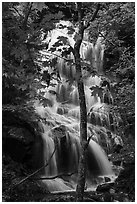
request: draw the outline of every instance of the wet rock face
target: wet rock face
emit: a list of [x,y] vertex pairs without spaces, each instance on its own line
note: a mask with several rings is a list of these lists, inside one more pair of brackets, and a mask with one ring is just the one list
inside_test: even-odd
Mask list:
[[[4,132],[3,139],[4,152],[6,152],[16,161],[27,164],[31,169],[35,170],[40,168],[46,164],[49,160],[56,147],[56,151],[47,167],[42,169],[43,171],[39,174],[46,176],[54,176],[60,174],[77,172],[78,166],[79,157],[80,149],[79,132],[73,126],[74,120],[60,115],[55,114],[51,109],[51,113],[48,108],[40,111],[45,115],[47,115],[43,118],[39,117],[34,112],[26,111],[11,107],[13,108],[4,110],[3,127]],[[88,149],[87,163],[88,169],[88,174],[96,176],[101,175],[107,175],[113,173],[111,167],[107,158],[103,151],[99,145],[93,141],[90,141]],[[60,188],[61,183],[55,181],[56,189],[51,188],[56,191]],[[76,181],[75,174],[72,179],[70,177],[70,182],[73,182],[75,188]],[[49,185],[49,191],[53,191],[50,188],[53,186],[52,181],[50,186]],[[66,182],[66,178],[61,182],[65,182]],[[88,180],[93,178],[89,176]],[[88,185],[90,187],[90,180]],[[66,183],[62,183],[64,184],[68,187]],[[64,186],[63,188],[60,190],[64,190]],[[56,123],[53,125],[51,124]]]
[[35,144],[39,145],[41,148],[38,149],[42,149],[42,140],[38,131],[40,131],[38,127],[39,125],[37,116],[36,118],[32,117],[32,112],[23,108],[22,109],[17,107],[11,106],[13,107],[4,107],[3,110],[3,118],[2,123],[3,121],[3,127],[2,142],[3,152],[9,154],[15,161],[28,164],[30,167],[34,167],[34,163],[35,157],[37,153],[38,153],[36,148],[35,150]]
[[119,133],[116,131],[119,125],[122,121],[119,114],[111,110],[111,106],[107,104],[103,103],[98,103],[93,105],[88,113],[88,122],[93,126],[92,130],[94,130],[94,134],[95,142],[96,140],[99,144],[99,145],[103,147],[107,154],[115,152],[118,153],[120,153],[121,149],[122,149],[124,144],[123,143],[122,137],[120,135],[116,135]]
[[3,150],[4,152],[9,154],[13,160],[24,163],[25,162],[29,162],[32,156],[32,147],[34,144],[34,140],[31,134],[27,129],[23,128],[11,127],[13,128],[7,128],[7,133],[5,130],[5,135],[3,139]]
[[127,162],[124,162],[123,165],[124,168],[123,169],[120,173],[118,177],[115,182],[115,185],[118,191],[122,191],[130,195],[130,196],[133,200],[135,197],[135,193],[134,195],[135,189],[135,161],[132,157],[131,160]]
[[112,183],[106,183],[98,186],[96,190],[98,192],[108,192],[114,185],[113,181]]

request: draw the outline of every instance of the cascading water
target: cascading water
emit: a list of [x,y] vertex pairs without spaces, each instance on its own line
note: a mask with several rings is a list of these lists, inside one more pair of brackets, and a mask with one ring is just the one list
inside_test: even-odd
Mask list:
[[[44,132],[42,135],[43,141],[43,151],[44,149],[43,155],[45,163],[49,162],[49,165],[45,168],[45,172],[41,174],[41,177],[53,177],[58,175],[59,177],[53,179],[43,180],[43,182],[47,188],[51,191],[64,191],[73,190],[76,188],[79,157],[80,151],[79,130],[76,126],[79,122],[71,118],[66,121],[63,115],[56,115],[56,119],[64,125],[57,125],[54,127],[49,129],[45,124],[43,124]],[[88,172],[86,185],[89,190],[92,186],[93,182],[92,181],[99,176],[108,175],[113,175],[109,162],[104,152],[100,146],[95,142],[91,139],[88,149],[87,162]],[[56,145],[56,150],[51,159],[50,159],[51,156],[55,149]],[[50,117],[46,121],[50,121],[51,114]],[[75,125],[73,122],[75,121]]]
[[[61,80],[54,88],[50,86],[47,88],[47,92],[45,92],[45,99],[50,100],[52,105],[45,107],[45,108],[39,104],[35,105],[37,113],[47,120],[43,125],[44,130],[42,134],[43,144],[43,157],[44,163],[49,162],[49,163],[41,177],[55,177],[55,178],[43,180],[44,183],[50,191],[63,191],[75,189],[77,180],[77,175],[80,149],[79,132],[79,120],[80,116],[79,111],[79,107],[78,92],[76,82],[74,81],[75,77],[75,67],[66,64],[66,62],[62,59],[58,59],[57,68],[60,74]],[[87,184],[87,188],[91,188],[93,184],[93,180],[99,176],[108,175],[114,175],[110,165],[110,164],[104,151],[99,144],[104,145],[101,141],[105,139],[106,144],[108,145],[107,134],[107,129],[111,129],[111,121],[113,117],[110,113],[106,104],[102,102],[99,96],[91,96],[90,87],[101,84],[101,78],[97,76],[93,77],[88,73],[84,80],[86,101],[88,116],[88,136],[93,135],[88,147],[87,164],[88,169],[86,182]],[[81,48],[81,57],[90,63],[91,69],[94,67],[100,73],[102,73],[103,59],[104,45],[101,44],[101,39],[99,38],[95,46],[87,41],[83,41]],[[59,35],[61,30],[62,36],[68,37],[71,46],[74,47],[74,35],[67,35],[67,28],[60,28],[58,25],[57,29],[50,32],[47,41],[49,41],[49,50],[56,41]],[[63,22],[62,25],[70,26],[71,23]],[[50,158],[55,149],[55,152],[51,159]],[[71,79],[71,83],[65,81]]]

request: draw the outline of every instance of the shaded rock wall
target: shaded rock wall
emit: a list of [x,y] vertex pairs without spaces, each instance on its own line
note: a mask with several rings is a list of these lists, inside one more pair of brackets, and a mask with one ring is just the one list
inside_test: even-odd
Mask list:
[[[43,143],[40,132],[42,131],[39,126],[38,120],[39,122],[40,118],[35,114],[34,115],[34,110],[31,110],[26,107],[12,106],[4,106],[2,112],[3,133],[2,137],[3,137],[2,143],[3,151],[4,152],[9,154],[15,161],[22,162],[26,162],[30,167],[35,168],[36,168],[43,164]],[[37,159],[37,158],[39,154],[39,159]],[[35,147],[38,146],[39,148]]]

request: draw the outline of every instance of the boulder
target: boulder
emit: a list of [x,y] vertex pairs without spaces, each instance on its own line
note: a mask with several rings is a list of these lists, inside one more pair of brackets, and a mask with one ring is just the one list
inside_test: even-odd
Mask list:
[[98,192],[109,192],[110,189],[114,186],[114,182],[110,182],[112,183],[107,183],[99,185],[98,186],[96,190]]
[[[11,157],[13,159],[16,161],[21,162],[25,162],[29,164],[30,166],[34,167],[35,160],[35,156],[36,158],[38,152],[37,151],[36,145],[40,147],[39,149],[43,149],[42,148],[42,146],[43,142],[41,136],[42,128],[39,123],[40,119],[38,115],[34,112],[33,108],[31,109],[26,107],[14,106],[4,106],[2,112],[2,120],[3,128],[2,143],[3,151],[4,153],[8,153]],[[41,165],[42,163],[43,165],[43,161],[39,161]],[[42,150],[41,150],[41,154],[42,154]]]

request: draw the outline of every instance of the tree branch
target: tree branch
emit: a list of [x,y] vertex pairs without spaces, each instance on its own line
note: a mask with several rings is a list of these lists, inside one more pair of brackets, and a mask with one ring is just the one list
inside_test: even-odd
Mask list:
[[27,43],[26,44],[26,45],[28,52],[29,57],[31,61],[33,67],[34,66],[36,70],[37,68],[37,67],[35,63],[31,54],[31,51]]
[[12,7],[21,18],[22,16],[19,12],[16,7],[12,6],[14,7]]
[[85,148],[86,146],[86,150],[87,149],[91,139],[93,138],[91,137],[95,134],[92,134],[92,135],[88,137],[86,144]]
[[39,172],[43,169],[47,167],[49,164],[56,150],[56,144],[54,150],[49,159],[47,163],[43,166],[34,172],[23,179],[18,183],[13,186],[13,189],[17,187],[19,185],[26,181],[26,180],[31,178],[33,176]]
[[[26,7],[28,7],[29,6],[28,10],[26,12],[25,18],[23,24],[23,28],[26,29],[28,19],[32,6],[33,2],[28,2]],[[29,5],[30,3],[30,6]]]
[[[68,62],[72,61],[72,59],[68,59],[64,57],[62,57],[54,53],[50,52],[46,50],[43,51],[46,52],[48,54],[54,55],[55,56],[61,59],[63,59]],[[74,61],[72,64],[73,65],[75,65]]]
[[48,180],[57,178],[61,177],[60,178],[64,176],[71,176],[76,173],[78,172],[73,172],[71,173],[65,174],[61,174],[54,176],[48,177],[34,178],[32,179],[37,180]]
[[90,141],[92,137],[92,135],[89,137],[88,138],[87,143],[89,144]]
[[113,46],[117,46],[111,42],[100,32],[99,31],[99,35],[100,35]]
[[95,11],[91,18],[87,24],[87,25],[84,26],[84,29],[88,28],[90,26],[90,22],[94,21],[100,8],[100,3],[98,3]]
[[[73,52],[75,60],[77,57],[80,58],[80,54],[79,52],[80,48],[83,38],[85,28],[82,20],[82,11],[81,10],[82,6],[82,2],[78,2],[77,5],[78,17],[79,31],[78,36],[76,42],[74,46],[74,52]],[[79,57],[77,56],[76,58],[77,53],[79,56]]]

